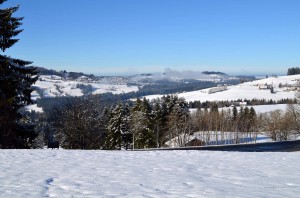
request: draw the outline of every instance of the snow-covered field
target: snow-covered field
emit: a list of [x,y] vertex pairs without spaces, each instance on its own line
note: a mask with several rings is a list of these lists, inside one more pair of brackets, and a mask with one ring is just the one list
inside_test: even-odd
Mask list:
[[[264,113],[272,111],[279,110],[285,112],[287,110],[288,106],[288,104],[274,104],[270,105],[258,105],[248,106],[248,108],[249,108],[253,107],[257,113]],[[226,110],[231,109],[232,111],[233,107],[223,107],[225,108],[220,108]]]
[[2,150],[0,157],[0,197],[75,197],[177,197],[252,197],[299,197],[300,191],[300,152],[284,153],[265,153],[194,151],[126,151],[87,151],[65,150]]
[[[256,99],[274,100],[276,101],[288,98],[293,99],[295,96],[295,91],[293,90],[296,83],[300,81],[300,75],[291,75],[293,76],[288,76],[272,77],[264,79],[248,82],[233,86],[228,86],[227,90],[219,92],[209,94],[210,88],[197,91],[187,92],[178,94],[178,97],[182,97],[186,99],[186,101],[199,101],[203,102],[208,101],[227,101],[242,99],[249,99],[247,100]],[[145,97],[148,99],[154,99],[163,96],[161,95],[151,95]],[[271,93],[269,89],[265,89],[266,85],[273,86],[275,93]],[[281,83],[281,87],[279,86]]]

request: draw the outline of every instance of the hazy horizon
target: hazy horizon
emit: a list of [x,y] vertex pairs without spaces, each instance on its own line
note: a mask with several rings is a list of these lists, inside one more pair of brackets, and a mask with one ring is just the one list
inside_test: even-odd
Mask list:
[[116,72],[100,73],[102,72],[96,73],[92,73],[81,71],[80,70],[76,71],[64,69],[59,70],[51,68],[45,68],[50,70],[52,69],[58,71],[65,70],[68,72],[81,72],[85,74],[92,74],[98,76],[130,76],[135,75],[146,74],[159,75],[165,73],[178,73],[176,74],[187,76],[188,79],[189,73],[191,78],[196,75],[201,75],[201,73],[206,71],[211,72],[221,72],[226,74],[230,76],[239,76],[237,75],[246,76],[251,76],[262,77],[276,75],[281,76],[285,76],[286,74],[286,72],[278,73],[271,72],[265,73],[258,73],[252,72],[254,73],[245,72],[237,73],[239,72],[229,73],[219,70],[176,70],[169,68],[165,68],[164,70],[155,72],[126,72]]

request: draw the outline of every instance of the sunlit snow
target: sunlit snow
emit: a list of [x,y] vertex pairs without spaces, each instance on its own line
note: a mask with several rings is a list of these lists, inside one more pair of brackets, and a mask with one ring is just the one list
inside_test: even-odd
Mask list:
[[[208,101],[227,101],[242,99],[242,100],[246,99],[250,100],[255,99],[261,99],[278,101],[279,100],[288,98],[293,99],[295,96],[295,91],[293,90],[296,83],[300,82],[300,75],[294,75],[290,76],[286,76],[272,77],[264,79],[248,82],[233,86],[228,86],[227,90],[210,94],[209,93],[210,88],[197,91],[187,92],[178,94],[178,97],[182,97],[186,99],[186,101],[199,101],[203,102]],[[276,93],[271,93],[269,89],[262,89],[266,84],[274,86],[274,92]],[[146,97],[150,100],[158,97],[162,97],[162,95],[151,95]],[[278,86],[281,85],[282,87]]]
[[[66,80],[58,76],[52,75],[41,75],[39,79],[35,84],[34,86],[38,89],[40,89],[44,97],[68,96],[83,96],[82,90],[77,86],[80,85],[91,85],[92,89],[93,89],[92,94],[98,94],[110,92],[114,94],[116,94],[132,92],[138,91],[138,87],[136,86],[129,86],[125,84],[111,84],[100,81],[99,82],[97,81],[87,82],[82,78],[80,78],[76,80]],[[39,97],[35,94],[34,97],[35,99]]]
[[300,152],[284,153],[253,153],[198,151],[150,151],[146,152],[138,151],[87,151],[65,150],[2,150],[0,157],[0,197],[99,197],[177,197],[252,197],[299,197],[300,191]]

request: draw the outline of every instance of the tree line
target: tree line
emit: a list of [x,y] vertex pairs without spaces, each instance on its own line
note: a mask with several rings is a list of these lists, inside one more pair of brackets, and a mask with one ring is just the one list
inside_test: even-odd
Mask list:
[[300,68],[298,67],[291,67],[293,68],[289,68],[287,72],[287,75],[293,75],[300,74]]
[[250,106],[257,105],[261,105],[280,104],[296,104],[297,102],[297,100],[295,99],[291,99],[287,98],[285,99],[275,100],[269,99],[271,100],[261,99],[250,99],[252,100],[246,99],[241,99],[228,101],[220,101],[216,102],[208,101],[203,102],[199,101],[190,101],[188,102],[189,108],[206,108],[210,107],[213,103],[217,103],[218,107],[220,108],[222,107],[239,106],[241,102],[243,102]]
[[178,147],[186,146],[194,139],[201,141],[201,145],[226,144],[237,144],[249,141],[255,142],[258,132],[267,132],[274,141],[279,141],[292,139],[299,135],[299,122],[300,112],[296,105],[291,104],[286,112],[278,111],[260,114],[256,112],[254,108],[243,107],[237,108],[219,109],[218,103],[211,103],[209,107],[199,108],[194,111],[190,111],[188,104],[183,98],[179,98],[175,95],[169,95],[150,101],[145,98],[141,99],[137,98],[134,102],[128,103],[120,102],[110,107],[103,106],[99,98],[92,96],[79,98],[75,101],[61,107],[51,108],[38,118],[38,125],[36,129],[39,130],[39,144],[35,147],[43,147],[50,141],[58,140],[61,147],[68,149],[106,149],[110,150],[131,149],[141,149],[167,147],[173,146]]

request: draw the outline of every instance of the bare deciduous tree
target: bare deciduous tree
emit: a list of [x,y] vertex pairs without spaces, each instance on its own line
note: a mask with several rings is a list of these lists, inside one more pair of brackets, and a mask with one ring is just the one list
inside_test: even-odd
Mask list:
[[58,138],[62,147],[70,149],[100,149],[104,142],[103,143],[104,136],[101,124],[101,112],[99,112],[95,106],[97,102],[93,101],[85,100],[76,103],[70,108],[64,112],[60,125],[58,132]]

